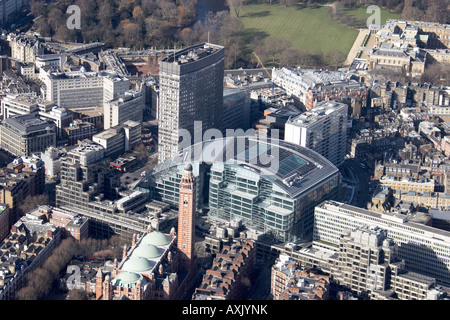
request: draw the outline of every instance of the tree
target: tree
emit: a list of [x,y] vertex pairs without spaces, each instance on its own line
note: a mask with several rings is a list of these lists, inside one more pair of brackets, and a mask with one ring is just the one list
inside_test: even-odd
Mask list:
[[405,3],[401,14],[401,18],[405,20],[421,20],[423,15],[421,10],[413,5],[413,1],[411,0],[405,0]]
[[140,6],[135,6],[137,7],[134,7],[132,15],[135,20],[139,20],[143,15],[143,12]]
[[242,43],[236,40],[233,40],[226,48],[225,52],[226,68],[229,68],[236,67],[236,63],[238,58],[242,53],[241,47],[242,48],[243,47]]
[[34,288],[30,286],[27,286],[22,288],[16,292],[16,299],[21,300],[38,300],[38,297],[36,293]]
[[141,142],[134,148],[134,152],[136,155],[138,161],[141,162],[146,162],[148,158],[149,154],[149,152],[144,144]]
[[20,204],[18,208],[20,215],[22,215],[35,209],[39,206],[42,205],[48,205],[50,200],[49,201],[49,196],[46,194],[39,194],[41,195],[30,196],[26,197],[22,204]]
[[74,290],[71,290],[69,295],[68,296],[67,300],[88,300],[88,293],[84,290],[76,289],[72,289]]
[[266,51],[272,58],[272,63],[275,63],[275,58],[276,56],[281,54],[284,50],[292,45],[291,42],[285,39],[273,37],[270,37],[266,39],[265,43]]
[[280,56],[280,66],[292,66],[296,67],[296,66],[300,65],[301,57],[303,53],[302,50],[301,50],[297,48],[289,47],[284,50],[283,51]]
[[236,17],[239,17],[240,11],[242,7],[243,1],[241,0],[227,0],[226,2],[230,9],[230,11],[233,10],[236,15]]
[[57,28],[63,25],[65,28],[65,20],[63,19],[63,15],[62,11],[58,8],[54,7],[56,8],[52,8],[49,13],[47,18],[47,22],[51,28],[52,30],[52,32],[56,32]]
[[343,52],[337,49],[333,49],[328,53],[326,57],[327,63],[331,66],[336,69],[344,63],[347,57],[346,56]]
[[158,11],[163,20],[167,21],[171,21],[177,14],[177,8],[174,2],[170,0],[159,0],[158,3],[158,7],[159,7]]
[[98,17],[100,24],[106,27],[112,28],[112,19],[114,15],[113,7],[111,6],[110,2],[106,1],[102,2],[100,6],[99,5]]
[[193,29],[188,27],[183,29],[178,33],[178,37],[184,44],[188,45],[193,44]]
[[32,14],[34,17],[38,17],[45,14],[46,12],[46,7],[44,2],[42,1],[36,0],[32,0],[30,4],[30,10]]
[[447,12],[446,3],[442,1],[437,1],[435,2],[431,2],[428,6],[428,7],[424,16],[424,19],[431,22],[444,23],[446,23],[447,17]]

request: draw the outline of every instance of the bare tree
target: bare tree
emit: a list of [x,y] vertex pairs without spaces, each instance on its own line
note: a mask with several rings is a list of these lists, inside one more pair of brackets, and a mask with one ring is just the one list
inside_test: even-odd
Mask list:
[[34,288],[30,286],[27,286],[22,288],[16,292],[16,299],[21,300],[38,300],[38,297]]
[[159,7],[158,11],[164,21],[170,21],[176,17],[177,13],[177,8],[174,2],[170,0],[159,0],[158,3],[158,7]]
[[44,2],[42,1],[36,0],[32,0],[30,4],[30,10],[34,17],[37,17],[42,15],[46,13],[46,7]]
[[22,204],[19,205],[18,210],[19,214],[22,215],[35,209],[39,206],[42,205],[48,205],[50,200],[49,201],[49,196],[46,194],[41,194],[39,195],[26,197]]
[[443,1],[437,1],[435,2],[431,2],[428,6],[428,7],[424,16],[424,19],[431,22],[444,23],[446,23],[447,17],[447,12],[446,3]]
[[236,17],[239,17],[240,11],[242,7],[243,3],[243,1],[241,0],[227,0],[226,2],[229,7],[230,7],[230,11],[233,10],[235,11]]
[[273,37],[270,37],[266,39],[265,44],[266,50],[268,54],[272,57],[272,63],[275,63],[275,57],[280,54],[286,49],[292,45],[291,42],[285,39]]
[[336,69],[344,63],[346,59],[346,55],[341,51],[337,49],[333,49],[328,53],[326,57],[327,63],[331,66]]
[[70,300],[88,300],[88,293],[84,290],[78,289],[74,289],[70,291],[70,294],[69,294],[67,299]]

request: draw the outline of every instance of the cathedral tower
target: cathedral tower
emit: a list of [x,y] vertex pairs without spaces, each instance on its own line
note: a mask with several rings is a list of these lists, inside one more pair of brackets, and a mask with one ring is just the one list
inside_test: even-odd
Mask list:
[[178,249],[180,253],[180,261],[179,270],[188,272],[193,271],[195,265],[194,254],[195,221],[196,203],[196,186],[191,164],[186,164],[179,188],[179,206],[178,221],[177,244]]

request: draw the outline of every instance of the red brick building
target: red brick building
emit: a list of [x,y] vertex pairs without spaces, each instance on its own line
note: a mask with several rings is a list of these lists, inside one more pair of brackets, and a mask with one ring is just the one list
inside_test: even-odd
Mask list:
[[169,235],[158,231],[153,231],[149,228],[148,233],[138,239],[135,235],[130,248],[124,247],[123,255],[121,263],[115,263],[113,271],[108,275],[99,269],[96,278],[96,300],[103,300],[126,299],[133,300],[175,300],[182,299],[192,283],[195,272],[194,240],[195,234],[195,202],[196,196],[195,181],[192,171],[192,166],[187,164],[180,185],[180,203],[178,221],[178,236],[173,227]]
[[194,246],[195,231],[196,191],[195,179],[192,172],[192,165],[187,164],[183,175],[181,179],[179,190],[179,205],[178,228],[178,234],[177,245],[180,255],[180,270],[189,273],[195,269]]

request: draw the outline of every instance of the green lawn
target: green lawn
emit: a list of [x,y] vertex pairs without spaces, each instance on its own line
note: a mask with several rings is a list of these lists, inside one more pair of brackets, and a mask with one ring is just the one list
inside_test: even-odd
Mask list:
[[325,54],[334,49],[340,50],[346,54],[349,52],[358,34],[358,30],[341,25],[330,18],[327,11],[328,7],[310,8],[305,8],[294,6],[288,7],[278,4],[247,4],[242,7],[240,14],[240,18],[245,27],[248,40],[251,41],[253,35],[261,35],[267,37],[272,36],[286,39],[292,42],[293,46],[306,50],[311,53],[315,53],[319,48]]
[[[355,9],[345,9],[345,12],[354,16],[358,19],[360,19],[365,21],[374,13],[371,11],[368,13],[366,12],[366,8],[359,8]],[[400,19],[400,14],[391,11],[391,12],[385,9],[381,9],[380,11],[381,25],[385,24],[386,20],[391,19]],[[366,27],[365,24],[364,26],[360,26],[362,27]]]

